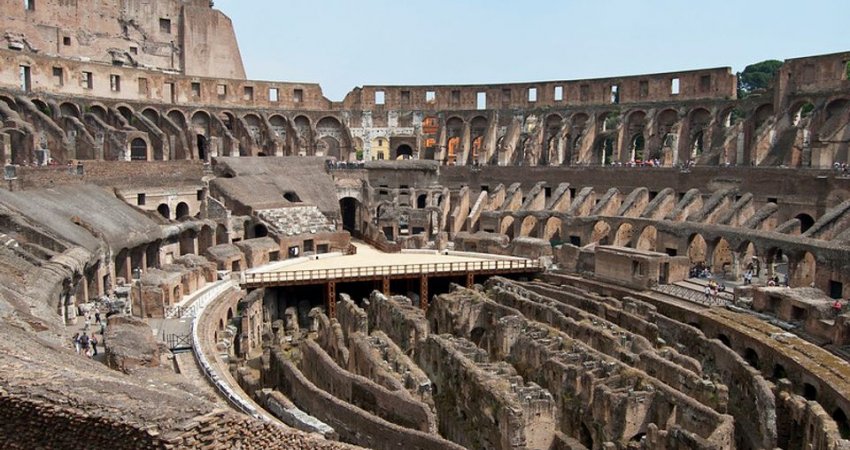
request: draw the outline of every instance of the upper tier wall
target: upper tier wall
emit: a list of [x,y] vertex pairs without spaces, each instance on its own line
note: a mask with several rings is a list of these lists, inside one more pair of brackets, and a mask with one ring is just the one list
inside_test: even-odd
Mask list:
[[[464,110],[487,109],[530,109],[542,107],[555,107],[657,102],[715,99],[736,99],[736,78],[729,67],[723,68],[588,80],[521,83],[486,85],[410,86],[367,86],[355,89],[347,97],[344,103],[347,109],[371,110],[377,108],[408,110],[443,110],[447,109]],[[383,92],[384,103],[375,102],[380,96]],[[482,104],[479,98],[481,94],[487,98]]]

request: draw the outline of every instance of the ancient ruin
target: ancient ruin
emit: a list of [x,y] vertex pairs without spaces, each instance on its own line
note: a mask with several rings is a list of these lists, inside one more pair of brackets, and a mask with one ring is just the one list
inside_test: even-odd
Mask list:
[[507,449],[517,450],[726,449],[850,450],[850,174],[850,52],[784,60],[769,87],[739,98],[737,78],[729,67],[584,80],[466,86],[361,86],[337,103],[326,98],[318,84],[247,80],[231,22],[208,1],[11,0],[0,3],[6,41],[0,50],[0,159],[5,163],[0,198],[0,448]]

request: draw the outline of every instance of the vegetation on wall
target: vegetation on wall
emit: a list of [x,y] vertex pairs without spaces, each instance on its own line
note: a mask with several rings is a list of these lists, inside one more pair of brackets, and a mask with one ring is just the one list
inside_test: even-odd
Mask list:
[[783,64],[783,62],[778,60],[766,60],[761,62],[746,66],[745,69],[737,74],[738,82],[738,98],[745,98],[754,93],[766,90],[770,85]]

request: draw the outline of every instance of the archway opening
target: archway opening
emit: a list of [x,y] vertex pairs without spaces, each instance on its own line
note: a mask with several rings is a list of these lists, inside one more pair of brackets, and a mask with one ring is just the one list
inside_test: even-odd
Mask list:
[[268,228],[263,224],[256,224],[253,229],[253,233],[255,238],[260,238],[269,236],[268,235]]
[[803,388],[803,392],[802,394],[805,399],[811,401],[816,401],[818,396],[818,392],[817,388],[813,385],[809,383],[804,383]]
[[772,377],[774,380],[787,379],[788,375],[786,369],[780,364],[775,364],[773,370]]
[[207,145],[207,138],[203,135],[199,134],[196,136],[196,140],[198,152],[198,159],[202,161],[206,161],[208,152]]
[[756,351],[751,348],[747,348],[744,354],[744,358],[747,363],[755,369],[760,370],[760,360],[758,355]]
[[410,146],[406,144],[401,144],[396,150],[396,159],[413,159],[413,150]]
[[131,161],[147,161],[147,145],[146,141],[140,138],[136,138],[131,141]]
[[353,234],[356,232],[357,224],[357,217],[359,206],[358,200],[352,197],[345,197],[339,201],[343,224],[343,229]]
[[417,207],[418,209],[422,209],[426,208],[427,204],[427,195],[425,194],[420,194],[417,198]]
[[158,213],[163,217],[167,219],[170,219],[170,207],[166,204],[160,204],[157,209]]
[[632,142],[632,157],[631,159],[637,162],[643,162],[645,159],[645,148],[646,142],[643,134],[639,133],[633,137]]
[[814,225],[815,221],[813,217],[808,214],[802,213],[794,217],[800,221],[800,233],[802,234],[806,232]]
[[837,408],[832,415],[833,420],[835,421],[842,439],[850,439],[850,423],[846,414],[841,408]]
[[178,220],[184,218],[189,217],[190,213],[189,205],[184,202],[181,202],[177,205],[176,210],[176,217]]

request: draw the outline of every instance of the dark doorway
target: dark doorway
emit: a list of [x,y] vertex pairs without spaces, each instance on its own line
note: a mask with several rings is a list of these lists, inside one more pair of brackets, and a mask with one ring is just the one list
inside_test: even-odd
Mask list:
[[399,146],[396,150],[396,159],[413,159],[413,150],[408,144],[404,144]]
[[198,134],[197,139],[198,159],[204,161],[208,160],[207,159],[208,148],[206,136]]
[[801,234],[806,232],[814,225],[815,221],[810,215],[806,214],[800,214],[795,217],[800,221],[800,230]]
[[843,295],[843,283],[831,280],[829,282],[829,294],[831,298],[836,299],[841,299]]
[[358,201],[351,197],[346,197],[340,200],[340,206],[344,230],[354,234],[356,230],[357,221]]

